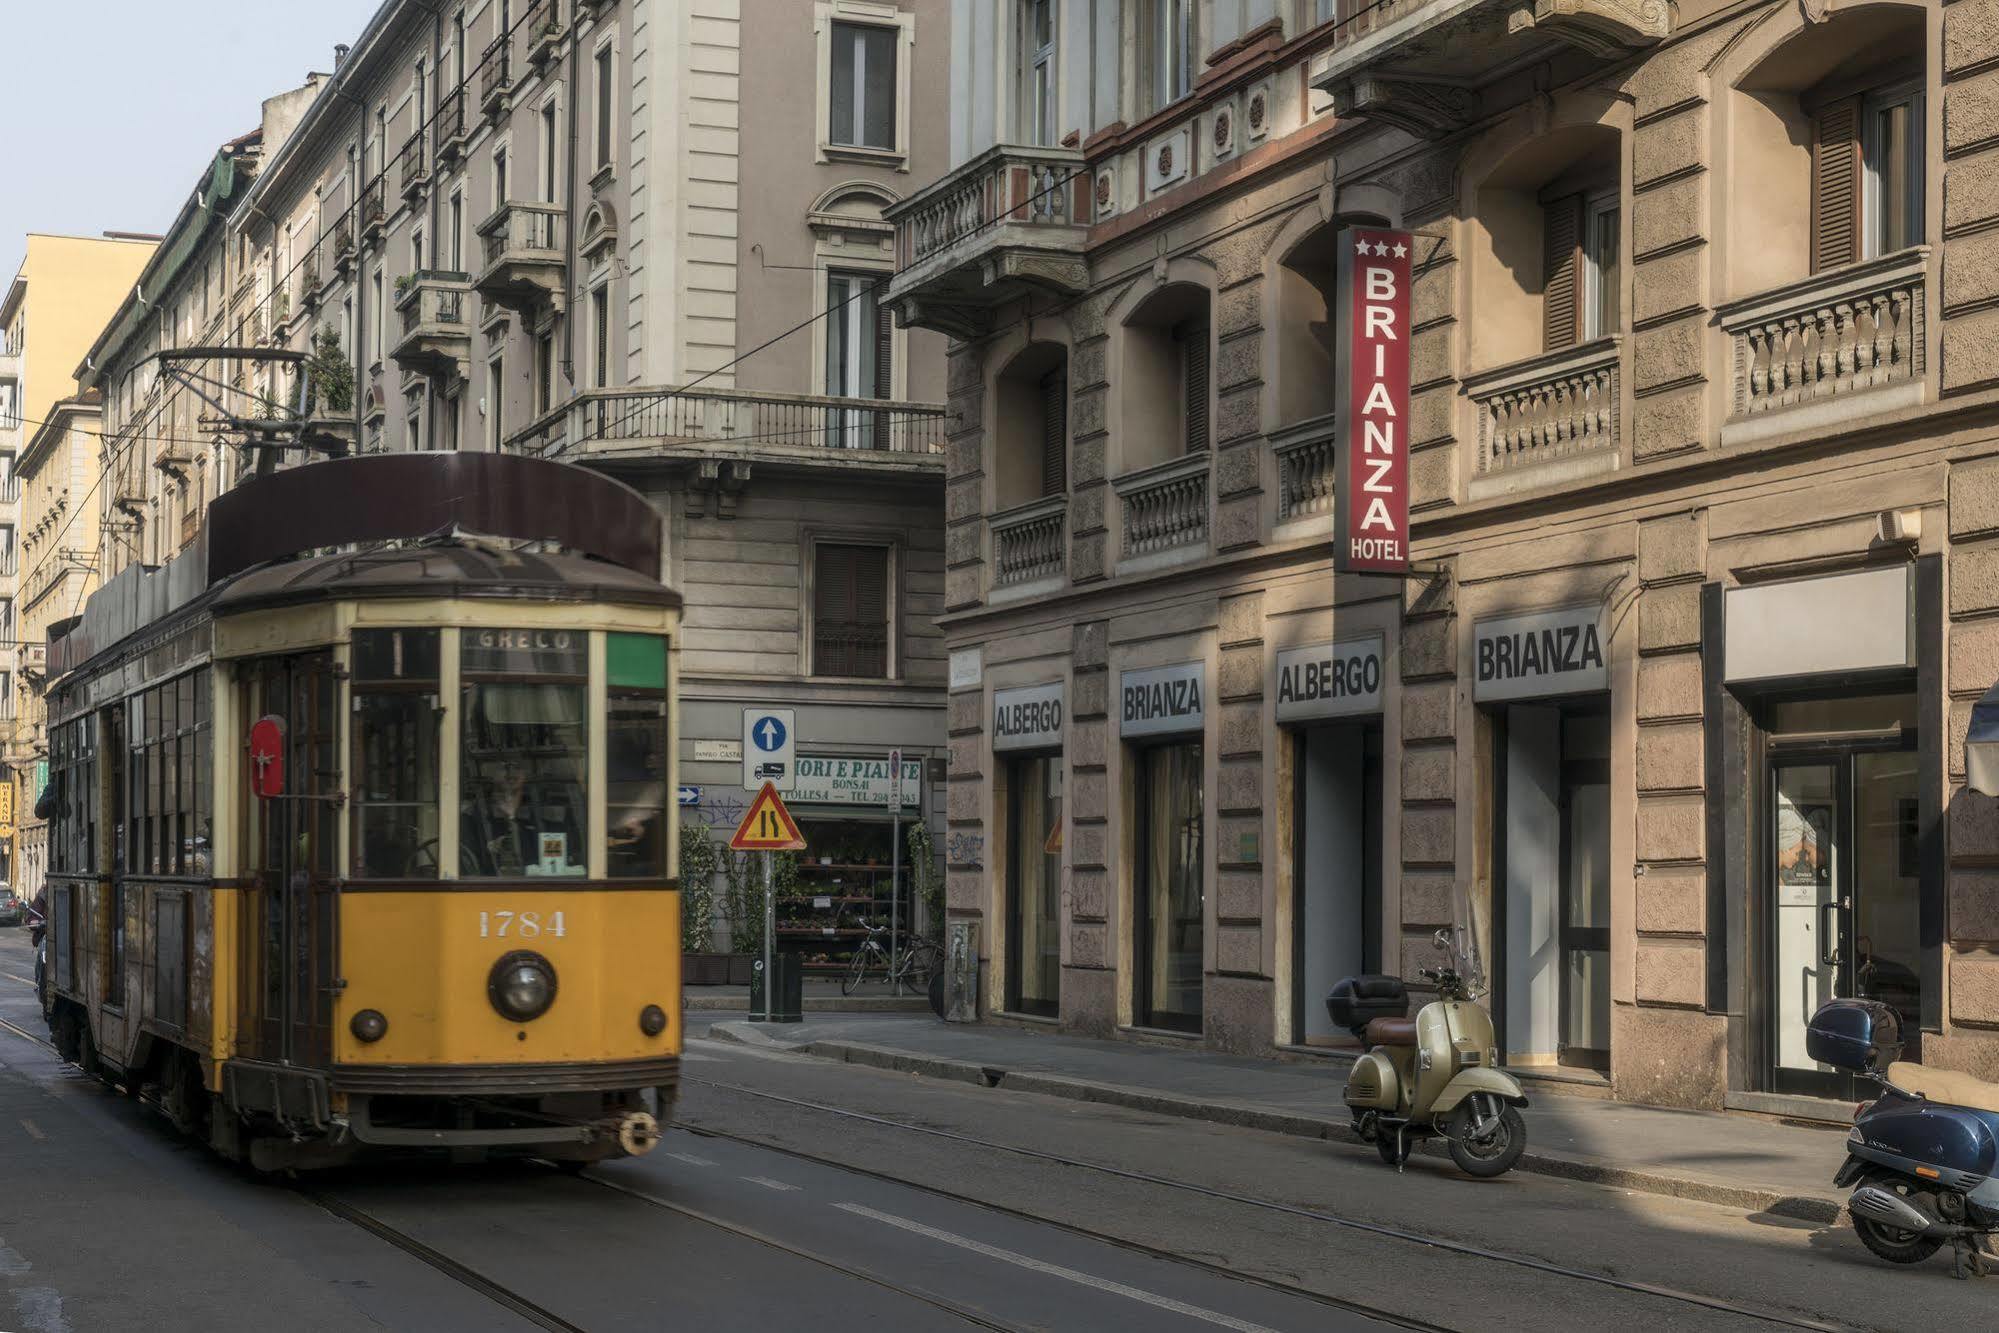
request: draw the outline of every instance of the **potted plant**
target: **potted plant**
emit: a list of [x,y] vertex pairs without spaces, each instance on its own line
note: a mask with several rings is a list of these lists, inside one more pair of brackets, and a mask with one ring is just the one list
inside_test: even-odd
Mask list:
[[682,825],[678,866],[682,906],[683,985],[726,985],[729,973],[729,955],[712,951],[715,898],[714,877],[718,862],[718,849],[706,824],[690,823]]
[[725,905],[729,920],[731,952],[728,959],[728,984],[748,986],[753,978],[755,961],[762,955],[764,936],[763,896],[761,876],[753,866],[751,854],[720,851],[720,858],[725,884]]

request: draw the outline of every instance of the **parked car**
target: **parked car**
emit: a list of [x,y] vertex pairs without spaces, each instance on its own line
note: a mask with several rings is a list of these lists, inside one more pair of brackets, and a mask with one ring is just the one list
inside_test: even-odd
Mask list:
[[23,923],[25,911],[23,902],[9,886],[0,886],[0,925],[11,926],[18,926]]

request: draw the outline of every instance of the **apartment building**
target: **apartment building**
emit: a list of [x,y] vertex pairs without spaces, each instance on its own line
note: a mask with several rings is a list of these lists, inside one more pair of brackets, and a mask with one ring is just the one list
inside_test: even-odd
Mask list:
[[[0,479],[0,735],[8,794],[0,803],[0,876],[32,896],[40,881],[26,879],[16,861],[16,817],[31,814],[46,768],[46,752],[18,725],[41,678],[43,650],[40,637],[26,633],[19,602],[26,583],[37,575],[36,561],[23,561],[24,530],[40,523],[43,516],[24,504],[21,465],[28,449],[53,422],[58,433],[82,428],[77,414],[57,407],[76,393],[72,369],[154,248],[157,238],[110,232],[101,238],[29,234],[21,267],[0,302],[0,461],[6,469]],[[96,561],[97,547],[78,533],[57,528],[43,531],[48,546],[72,553],[64,560]]]
[[38,891],[48,868],[47,824],[33,809],[45,778],[48,753],[45,698],[41,686],[46,673],[34,645],[45,645],[51,625],[78,615],[87,596],[98,586],[101,562],[99,515],[91,494],[98,481],[102,406],[94,389],[57,400],[12,466],[20,488],[20,574],[15,597],[19,639],[28,646],[22,665],[23,684],[14,721],[14,743],[21,780],[16,819],[15,854],[21,885]]
[[283,143],[317,93],[325,75],[310,75],[303,85],[264,100],[256,127],[218,147],[196,176],[189,194],[143,269],[128,279],[113,313],[92,330],[93,339],[73,364],[76,385],[103,400],[103,435],[88,488],[103,541],[97,572],[107,581],[129,567],[159,567],[195,538],[208,501],[235,483],[256,461],[238,447],[245,433],[230,426],[231,419],[279,416],[269,397],[273,366],[239,358],[159,357],[195,348],[269,348],[272,313],[260,304],[256,272],[227,231],[231,209],[245,197],[265,157]]
[[[1191,1040],[1241,1052],[1350,1050],[1322,1003],[1340,974],[1428,966],[1435,929],[1462,921],[1480,938],[1506,1062],[1532,1081],[1658,1103],[1779,1110],[1851,1091],[1803,1051],[1803,1020],[1831,994],[1868,994],[1898,1006],[1925,1063],[1999,1075],[1999,811],[1962,785],[1969,706],[1999,675],[1999,291],[1996,261],[1999,39],[1988,5],[1240,0],[973,0],[953,42],[952,171],[895,207],[898,319],[952,334],[945,634],[950,651],[949,913],[982,928],[986,1007],[996,1020]],[[1337,246],[1351,224],[1405,230],[1412,252],[1409,577],[1334,573]]]
[[[442,5],[386,0],[230,211],[231,256],[250,340],[309,354],[311,433],[361,450],[508,449],[601,467],[646,492],[672,518],[666,577],[688,597],[681,644],[683,816],[729,831],[743,810],[743,708],[794,707],[802,783],[792,802],[815,846],[842,845],[841,861],[890,860],[886,757],[900,748],[908,775],[902,821],[925,810],[941,832],[944,741],[943,544],[944,337],[893,326],[874,291],[895,269],[889,209],[945,166],[947,1],[478,0]],[[297,408],[302,386],[286,366],[249,364],[248,394]]]

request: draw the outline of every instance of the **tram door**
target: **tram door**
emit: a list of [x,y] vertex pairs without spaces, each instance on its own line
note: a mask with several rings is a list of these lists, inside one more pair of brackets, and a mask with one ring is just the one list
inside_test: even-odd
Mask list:
[[[250,903],[247,939],[254,954],[246,970],[246,999],[253,1007],[248,1028],[257,1034],[258,1058],[316,1065],[330,1062],[333,999],[337,981],[335,869],[339,804],[337,681],[330,651],[262,658],[249,663],[245,677],[249,720],[276,719],[282,731],[283,794],[267,798],[249,796]],[[256,790],[249,745],[238,750],[245,790]]]

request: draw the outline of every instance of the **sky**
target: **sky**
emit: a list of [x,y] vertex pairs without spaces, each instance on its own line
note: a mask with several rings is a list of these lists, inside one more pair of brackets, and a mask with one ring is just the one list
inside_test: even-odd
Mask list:
[[353,42],[381,0],[94,0],[83,5],[0,0],[6,11],[8,59],[0,87],[0,125],[6,126],[4,184],[0,184],[0,285],[19,270],[28,231],[96,236],[106,230],[161,232],[170,224],[220,144],[258,126],[262,99],[303,83],[308,70],[331,71],[335,43]]

